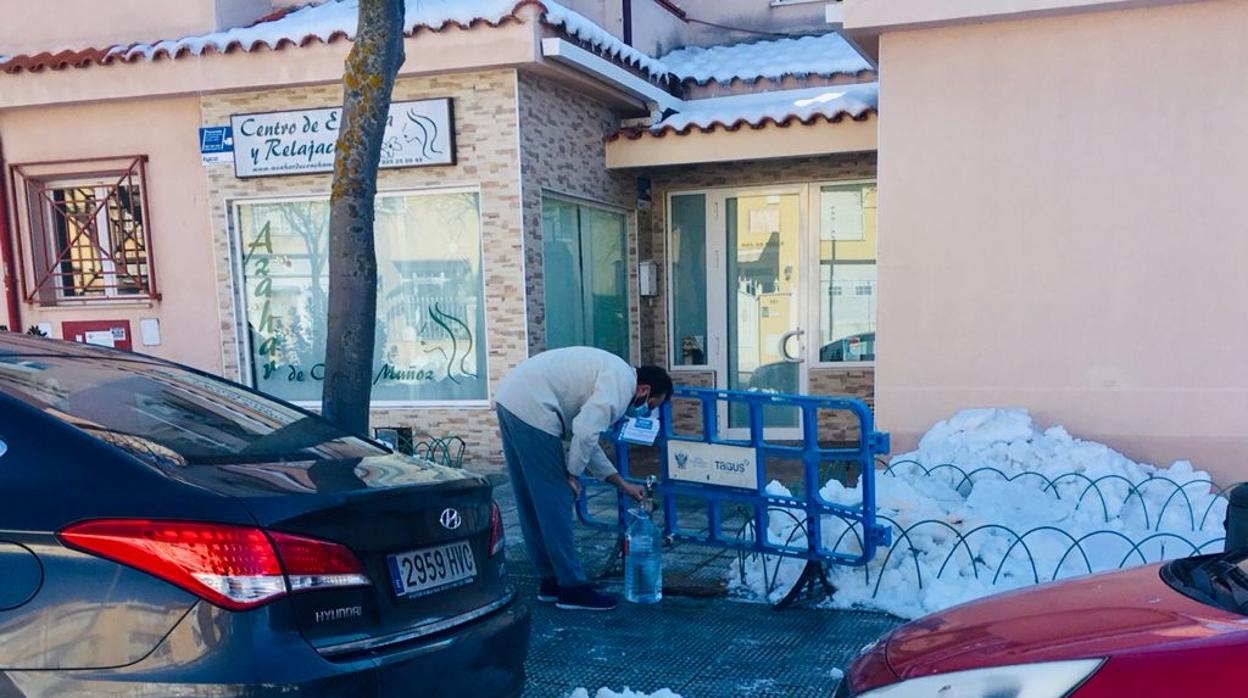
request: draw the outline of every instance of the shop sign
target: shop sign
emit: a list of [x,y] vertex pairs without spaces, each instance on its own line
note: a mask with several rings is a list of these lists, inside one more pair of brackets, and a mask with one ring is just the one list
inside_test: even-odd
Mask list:
[[[489,399],[485,323],[486,304],[481,259],[480,196],[474,189],[386,192],[376,197],[376,251],[378,262],[378,288],[375,348],[371,368],[373,404],[484,402]],[[321,400],[328,338],[328,248],[330,208],[328,196],[236,202],[234,208],[240,253],[238,260],[248,350],[254,387],[269,395],[313,406]]]
[[233,140],[230,126],[210,126],[199,128],[199,136],[201,157],[203,164],[208,165],[231,162],[233,158]]
[[[234,141],[235,175],[240,178],[327,172],[332,171],[342,108],[319,109],[233,115],[231,119]],[[449,98],[392,103],[382,146],[380,168],[395,168],[455,164],[455,152],[452,103]]]

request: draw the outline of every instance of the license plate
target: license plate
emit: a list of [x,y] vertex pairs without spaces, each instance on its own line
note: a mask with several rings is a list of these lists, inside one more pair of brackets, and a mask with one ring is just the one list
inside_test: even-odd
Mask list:
[[395,594],[401,597],[420,597],[471,583],[477,574],[477,567],[471,546],[468,540],[387,556],[388,565]]

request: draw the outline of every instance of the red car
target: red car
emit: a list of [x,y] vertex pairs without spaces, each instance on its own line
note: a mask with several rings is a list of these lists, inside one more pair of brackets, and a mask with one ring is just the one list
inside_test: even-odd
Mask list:
[[1112,698],[1143,696],[1190,696],[1245,695],[1248,688],[1248,550],[1191,558],[1059,582],[998,595],[940,612],[902,626],[869,647],[853,662],[837,695],[864,698]]

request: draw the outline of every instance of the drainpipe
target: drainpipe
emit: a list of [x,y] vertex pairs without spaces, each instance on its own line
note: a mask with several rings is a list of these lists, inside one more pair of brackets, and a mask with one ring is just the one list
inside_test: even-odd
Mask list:
[[3,265],[4,283],[3,281],[10,332],[22,333],[19,298],[16,283],[15,263],[10,230],[10,210],[8,202],[8,189],[3,176],[6,170],[2,139],[0,139],[0,259]]
[[632,4],[631,0],[622,0],[623,41],[627,46],[632,46],[633,42],[632,31]]

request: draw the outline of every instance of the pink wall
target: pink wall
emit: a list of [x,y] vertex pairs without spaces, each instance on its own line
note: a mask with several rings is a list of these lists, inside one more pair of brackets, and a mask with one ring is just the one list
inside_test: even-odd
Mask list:
[[1025,405],[1043,423],[1063,423],[1076,435],[1105,441],[1132,456],[1162,462],[1188,457],[1226,481],[1248,480],[1248,236],[1242,233],[1248,177],[1248,91],[1242,66],[1248,65],[1248,3],[1216,0],[1197,4],[884,34],[881,41],[879,348],[877,364],[877,407],[882,428],[893,432],[895,447],[906,448],[934,421],[964,407]]
[[147,41],[182,36],[189,33],[213,30],[214,0],[106,0],[63,0],[35,3],[24,0],[0,0],[0,53],[12,54],[106,46],[118,42]]
[[236,26],[244,26],[272,11],[275,6],[291,5],[284,0],[56,0],[52,2],[32,2],[28,0],[0,0],[0,54],[18,54],[69,49],[102,48],[117,43],[125,44],[174,38]]
[[[152,244],[161,301],[108,306],[47,307],[22,303],[22,323],[25,328],[40,322],[50,322],[57,337],[64,321],[129,319],[132,333],[139,332],[139,318],[160,318],[162,345],[143,348],[136,339],[135,349],[216,372],[221,370],[217,300],[218,270],[214,269],[208,213],[207,182],[198,151],[197,130],[200,124],[200,103],[198,97],[101,103],[26,110],[0,111],[0,132],[9,164],[38,161],[143,154],[150,155],[147,172]],[[228,278],[228,270],[219,270],[223,284]],[[27,238],[22,247],[28,252],[31,246]]]

